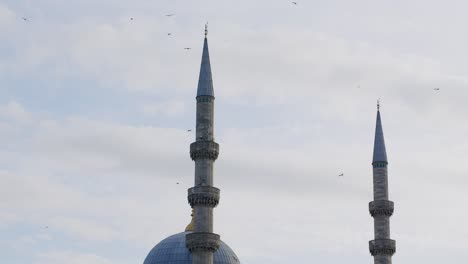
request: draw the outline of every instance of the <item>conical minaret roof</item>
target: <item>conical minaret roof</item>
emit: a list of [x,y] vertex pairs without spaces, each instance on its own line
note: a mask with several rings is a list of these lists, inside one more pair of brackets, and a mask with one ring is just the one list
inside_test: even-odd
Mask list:
[[200,96],[213,96],[214,98],[214,93],[211,68],[209,53],[207,37],[207,27],[205,27],[205,34],[203,50],[202,57],[200,72],[198,85],[197,92],[197,97]]
[[388,162],[386,152],[384,137],[383,132],[381,119],[380,112],[380,105],[378,102],[377,109],[377,118],[376,123],[375,138],[374,142],[373,161],[371,162]]

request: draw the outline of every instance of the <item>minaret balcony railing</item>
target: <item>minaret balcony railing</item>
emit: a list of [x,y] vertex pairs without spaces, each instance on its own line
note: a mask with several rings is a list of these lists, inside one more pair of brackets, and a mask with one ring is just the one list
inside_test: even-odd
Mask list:
[[370,241],[369,242],[369,249],[372,256],[379,255],[387,255],[391,256],[395,253],[396,249],[396,244],[395,240],[389,239],[378,239]]
[[204,95],[200,95],[202,96],[197,96],[196,99],[198,103],[209,102],[213,102],[214,100],[214,96]]
[[384,200],[376,200],[369,203],[369,211],[372,217],[379,216],[386,216],[390,217],[393,214],[394,210],[394,204],[392,201]]
[[219,249],[220,243],[220,236],[216,234],[212,233],[202,232],[193,232],[195,233],[190,233],[186,235],[186,245],[190,252],[199,251],[203,251],[214,252]]
[[372,163],[374,169],[375,168],[386,168],[388,164],[388,162],[384,161],[377,161]]
[[203,159],[208,159],[215,160],[218,158],[219,152],[219,144],[215,142],[211,141],[196,141],[190,145],[190,155],[192,159],[192,160]]
[[217,188],[210,186],[194,186],[196,187],[189,188],[188,191],[188,201],[192,208],[195,206],[202,206],[215,207],[218,205],[220,197],[220,190]]

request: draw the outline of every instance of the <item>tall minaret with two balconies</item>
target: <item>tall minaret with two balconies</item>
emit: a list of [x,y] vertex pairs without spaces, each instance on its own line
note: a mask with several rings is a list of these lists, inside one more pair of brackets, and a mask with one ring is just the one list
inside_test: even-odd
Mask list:
[[214,93],[207,38],[207,26],[205,26],[205,35],[201,65],[196,100],[196,141],[190,145],[190,155],[195,164],[195,186],[188,190],[188,200],[193,210],[193,232],[186,235],[186,245],[192,254],[192,264],[213,264],[213,255],[220,245],[220,239],[219,235],[213,233],[213,209],[217,206],[220,196],[220,190],[213,186],[213,165],[219,154],[219,146],[214,140],[213,132],[214,114]]
[[394,203],[388,200],[388,163],[380,114],[380,105],[378,101],[377,108],[377,117],[375,135],[373,158],[372,164],[373,168],[373,192],[374,200],[369,203],[369,210],[371,215],[374,219],[374,233],[375,239],[369,242],[369,246],[370,252],[374,258],[374,264],[392,264],[392,256],[395,252],[396,249],[395,240],[390,239],[390,217],[393,213],[394,209]]

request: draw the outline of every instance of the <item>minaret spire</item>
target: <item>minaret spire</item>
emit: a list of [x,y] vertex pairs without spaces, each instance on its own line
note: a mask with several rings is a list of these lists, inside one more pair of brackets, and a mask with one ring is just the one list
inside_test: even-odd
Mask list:
[[208,43],[207,34],[208,36],[208,23],[205,26],[205,31],[204,35],[205,35],[203,48],[202,59],[201,63],[199,79],[197,91],[197,96],[210,96],[214,97],[214,93],[212,76],[210,60],[209,54]]
[[378,100],[377,103],[377,117],[375,135],[374,143],[373,162],[378,162],[376,161],[384,162],[388,162],[387,159],[386,151],[383,132],[381,119],[380,114],[380,100]]
[[393,213],[394,209],[394,203],[388,200],[388,172],[387,168],[388,164],[383,133],[382,124],[380,114],[380,103],[378,100],[377,107],[377,115],[372,166],[373,166],[373,192],[374,200],[369,203],[369,210],[371,215],[374,219],[374,233],[375,239],[369,242],[369,246],[370,252],[374,258],[374,264],[391,264],[392,262],[391,256],[395,253],[396,247],[395,240],[390,239],[390,217]]
[[204,43],[196,101],[196,141],[190,145],[190,155],[195,164],[195,186],[188,190],[188,200],[193,210],[193,225],[190,227],[192,232],[186,235],[186,245],[192,254],[192,264],[213,264],[213,254],[219,248],[220,242],[220,236],[213,233],[213,210],[219,202],[220,192],[218,188],[213,187],[213,165],[219,154],[219,146],[214,140],[214,96],[212,78],[207,39],[207,26],[206,24]]

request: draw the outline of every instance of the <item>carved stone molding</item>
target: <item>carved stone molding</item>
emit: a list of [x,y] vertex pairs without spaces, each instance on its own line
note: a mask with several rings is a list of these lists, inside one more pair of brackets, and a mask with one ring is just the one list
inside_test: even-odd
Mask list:
[[219,248],[220,244],[220,236],[216,234],[212,233],[202,232],[193,232],[195,233],[190,233],[186,235],[186,245],[190,252],[199,251],[209,251],[214,252]]
[[369,249],[372,256],[379,255],[387,255],[391,256],[395,253],[396,249],[396,244],[395,240],[389,239],[378,239],[370,241],[369,242]]
[[197,96],[196,99],[198,103],[209,102],[213,102],[215,98],[212,96]]
[[392,201],[384,200],[376,200],[369,203],[369,211],[372,217],[379,216],[386,216],[390,217],[393,214],[394,210],[394,204]]
[[219,144],[215,142],[211,141],[196,141],[190,145],[190,155],[192,159],[192,160],[203,159],[208,159],[215,160],[218,158],[219,152]]
[[196,187],[189,188],[188,191],[188,201],[192,208],[193,207],[198,205],[200,206],[204,206],[215,207],[218,205],[220,197],[220,190],[217,188],[209,186],[194,186]]

